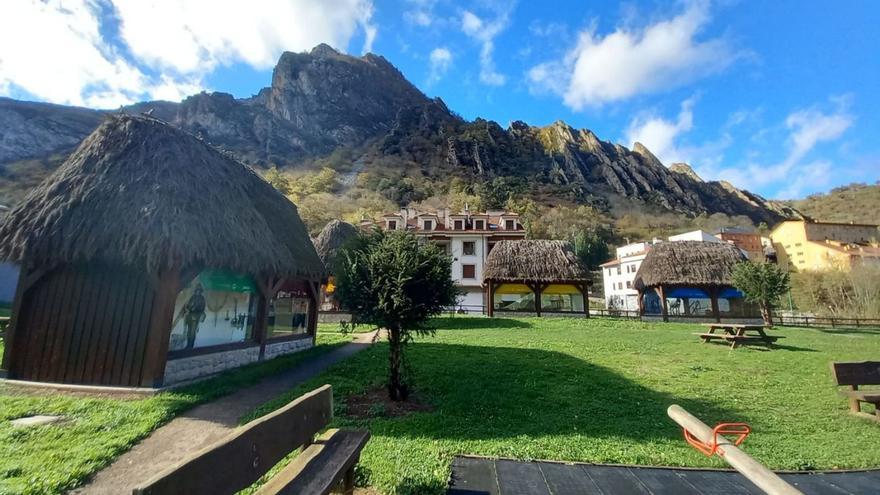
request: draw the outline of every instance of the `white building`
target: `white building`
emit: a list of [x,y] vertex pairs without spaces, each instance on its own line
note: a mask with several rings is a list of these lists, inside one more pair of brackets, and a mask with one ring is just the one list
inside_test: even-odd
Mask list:
[[638,310],[638,292],[631,286],[640,265],[653,244],[661,242],[658,238],[651,241],[639,242],[625,245],[616,249],[616,258],[601,265],[606,308],[609,309]]
[[398,212],[382,216],[382,227],[388,230],[407,229],[443,247],[453,257],[452,276],[457,285],[466,293],[459,299],[458,308],[468,312],[483,312],[487,304],[482,286],[483,268],[487,256],[496,243],[502,240],[520,240],[525,238],[525,231],[519,220],[518,214],[505,211],[488,211],[484,213],[474,213],[467,210],[454,214],[448,209],[435,212],[419,212],[413,209],[406,208]]
[[694,231],[686,232],[668,237],[668,241],[672,242],[679,241],[695,241],[719,243],[723,241],[711,233],[701,230],[696,230]]

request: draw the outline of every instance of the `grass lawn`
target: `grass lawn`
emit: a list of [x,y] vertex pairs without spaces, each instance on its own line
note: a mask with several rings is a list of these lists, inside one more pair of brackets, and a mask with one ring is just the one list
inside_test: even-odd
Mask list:
[[[84,398],[57,394],[19,395],[0,385],[0,494],[44,494],[57,493],[76,486],[89,475],[107,464],[153,430],[178,414],[198,404],[227,394],[294,365],[307,357],[326,352],[351,340],[351,336],[322,332],[318,337],[318,346],[312,349],[224,373],[213,379],[171,392],[162,393],[145,399]],[[12,428],[8,420],[35,414],[63,415],[70,420],[65,425],[25,428]]]
[[722,466],[716,458],[708,459],[685,443],[680,431],[664,412],[670,404],[678,403],[711,425],[723,421],[746,421],[754,431],[744,444],[745,450],[770,467],[784,470],[880,467],[880,450],[866,446],[880,445],[880,424],[849,415],[846,401],[836,393],[829,367],[830,361],[876,359],[880,353],[880,331],[823,331],[815,329],[776,329],[770,333],[786,336],[775,349],[745,348],[730,351],[727,345],[701,344],[693,334],[698,326],[679,324],[655,324],[604,319],[491,319],[458,317],[438,320],[437,336],[416,339],[407,352],[418,399],[433,405],[433,410],[395,418],[383,416],[379,407],[374,418],[356,421],[345,416],[345,397],[384,384],[387,362],[387,344],[380,344],[359,354],[252,414],[256,417],[321,384],[331,383],[336,394],[337,424],[370,429],[373,436],[362,456],[358,481],[386,493],[443,493],[448,478],[451,459],[457,454],[649,465]]

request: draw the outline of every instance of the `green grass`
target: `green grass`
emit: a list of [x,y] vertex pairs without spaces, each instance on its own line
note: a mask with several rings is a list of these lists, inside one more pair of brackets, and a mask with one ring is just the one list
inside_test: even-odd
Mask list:
[[754,430],[744,445],[745,450],[769,467],[783,470],[880,467],[880,451],[869,446],[880,444],[880,428],[877,424],[848,414],[846,401],[836,393],[829,367],[830,361],[876,359],[880,351],[880,332],[832,332],[815,329],[776,329],[771,333],[785,336],[774,351],[746,348],[730,351],[726,345],[700,343],[691,333],[700,330],[696,325],[657,324],[601,319],[490,319],[458,318],[438,320],[437,336],[417,339],[407,351],[418,398],[433,405],[435,410],[396,418],[379,417],[357,421],[345,417],[345,396],[384,384],[387,362],[387,344],[378,344],[254,412],[252,417],[266,412],[323,383],[333,384],[338,409],[335,424],[369,429],[373,435],[362,456],[357,479],[386,493],[444,493],[453,455],[470,454],[518,458],[677,466],[723,466],[717,458],[708,459],[683,442],[681,432],[665,413],[670,404],[679,404],[711,425],[724,421],[746,421]]
[[[89,475],[107,464],[156,428],[182,412],[198,404],[217,398],[254,383],[267,376],[284,370],[311,356],[326,352],[351,340],[349,335],[321,333],[315,348],[224,373],[215,378],[174,391],[162,393],[149,398],[132,400],[77,397],[57,394],[19,395],[0,385],[0,494],[41,494],[58,493],[76,486]],[[62,415],[69,420],[64,425],[26,428],[12,428],[8,420],[36,414]]]

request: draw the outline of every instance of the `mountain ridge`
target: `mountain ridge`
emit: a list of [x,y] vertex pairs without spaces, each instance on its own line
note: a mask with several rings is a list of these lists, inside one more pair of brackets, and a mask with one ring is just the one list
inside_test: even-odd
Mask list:
[[[128,112],[150,111],[153,115],[189,131],[259,169],[275,165],[295,169],[309,161],[347,148],[370,167],[396,167],[423,175],[434,190],[453,177],[477,184],[498,180],[518,184],[522,194],[541,198],[544,203],[565,202],[596,205],[608,209],[610,204],[621,199],[691,216],[718,213],[747,216],[755,222],[773,223],[786,216],[800,216],[795,209],[722,182],[702,181],[688,165],[667,167],[644,146],[636,142],[632,149],[599,139],[591,130],[573,128],[561,120],[539,128],[516,120],[504,128],[496,122],[479,118],[469,122],[452,112],[441,99],[427,97],[384,57],[370,53],[359,57],[343,54],[326,45],[318,45],[309,52],[284,52],[279,58],[270,85],[251,97],[238,99],[225,92],[201,92],[178,103],[158,101],[137,103],[120,110]],[[13,202],[19,194],[17,172],[21,167],[47,172],[100,123],[105,111],[0,98],[0,183],[0,202]]]

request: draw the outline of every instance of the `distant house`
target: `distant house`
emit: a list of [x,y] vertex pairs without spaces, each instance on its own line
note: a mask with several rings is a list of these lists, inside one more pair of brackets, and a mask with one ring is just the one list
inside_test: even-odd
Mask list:
[[723,242],[719,238],[708,232],[701,230],[696,230],[671,236],[668,237],[668,241],[672,242],[683,241],[695,241],[716,243]]
[[589,272],[576,255],[569,242],[554,240],[500,241],[487,257],[483,279],[489,304],[487,314],[493,317],[496,311],[508,311],[534,313],[539,316],[545,313],[582,314],[589,317],[588,291],[592,281]]
[[504,241],[513,241],[525,239],[525,231],[517,213],[500,210],[492,210],[484,212],[471,212],[467,209],[456,213],[448,208],[430,212],[421,212],[408,207],[397,212],[389,213],[382,216],[379,226],[387,230],[395,230],[406,229],[444,248],[453,258],[452,277],[464,293],[459,302],[459,309],[468,312],[482,313],[488,304],[482,283],[484,267],[487,257],[497,243]]
[[658,238],[654,240],[627,244],[616,249],[616,257],[600,265],[602,273],[605,302],[607,309],[616,309],[634,311],[638,310],[638,293],[633,286],[634,279],[641,264],[651,247],[656,243],[661,242]]
[[765,252],[762,240],[761,235],[752,229],[736,227],[726,227],[718,230],[714,235],[722,241],[731,243],[743,251],[750,260],[757,261],[763,261],[765,258]]
[[839,269],[848,270],[863,263],[880,264],[880,231],[878,225],[794,220],[781,222],[771,233],[770,237],[777,256],[778,264],[798,270],[818,270]]
[[644,317],[658,317],[666,321],[672,318],[699,319],[713,321],[760,318],[757,308],[745,302],[742,293],[732,285],[732,271],[734,266],[746,258],[736,246],[721,242],[682,241],[657,244],[648,252],[637,273],[633,284],[639,295],[639,312]]

